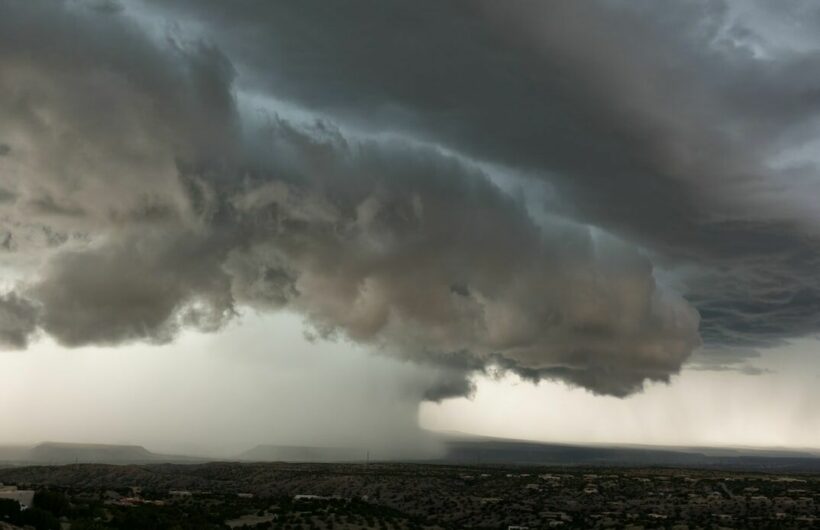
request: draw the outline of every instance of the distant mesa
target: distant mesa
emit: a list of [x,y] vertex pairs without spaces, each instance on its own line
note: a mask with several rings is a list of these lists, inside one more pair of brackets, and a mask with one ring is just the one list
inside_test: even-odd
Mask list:
[[[494,465],[625,466],[632,467],[655,466],[783,471],[787,470],[808,471],[820,471],[820,453],[808,450],[800,451],[780,449],[639,446],[621,445],[580,445],[549,443],[465,435],[458,433],[437,433],[444,451],[440,457],[431,458],[391,460],[461,465]],[[193,464],[213,461],[213,458],[159,454],[136,445],[113,445],[46,442],[35,446],[0,446],[0,467],[10,466],[78,464]],[[367,452],[366,448],[290,445],[259,445],[229,459],[247,463],[364,463],[369,460],[384,460]]]
[[40,463],[72,463],[76,462],[89,463],[131,463],[152,462],[157,460],[157,456],[141,446],[131,445],[78,444],[70,443],[55,443],[49,442],[37,445],[32,448],[30,453],[32,461]]
[[0,446],[0,463],[17,464],[71,464],[76,463],[121,464],[172,463],[191,463],[200,460],[192,457],[157,454],[137,445],[120,445],[46,442],[33,446]]

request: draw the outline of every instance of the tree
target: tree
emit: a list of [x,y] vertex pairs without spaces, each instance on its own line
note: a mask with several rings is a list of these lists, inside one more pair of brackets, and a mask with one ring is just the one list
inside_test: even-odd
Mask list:
[[14,500],[10,499],[0,499],[0,520],[10,521],[11,520],[16,520],[19,516],[21,510],[18,502]]
[[60,530],[61,526],[59,520],[51,512],[34,507],[20,512],[20,515],[14,524],[23,525],[28,525],[32,526],[37,530]]
[[37,491],[34,496],[33,503],[34,507],[50,512],[57,517],[68,514],[70,507],[68,499],[62,492],[43,489]]

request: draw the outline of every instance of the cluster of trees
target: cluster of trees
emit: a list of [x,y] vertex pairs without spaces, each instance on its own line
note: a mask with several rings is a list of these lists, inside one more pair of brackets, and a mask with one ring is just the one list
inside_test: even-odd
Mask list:
[[70,521],[72,530],[138,530],[153,529],[184,530],[226,530],[225,521],[253,511],[260,516],[270,513],[277,515],[275,521],[263,521],[252,527],[259,529],[284,528],[291,529],[320,528],[328,523],[376,528],[421,528],[419,521],[397,510],[358,499],[344,500],[340,499],[296,500],[286,497],[271,499],[241,499],[234,496],[215,495],[207,497],[187,499],[168,504],[145,504],[133,506],[104,505],[101,499],[85,499],[71,503],[66,493],[55,489],[43,489],[36,492],[32,507],[24,511],[16,501],[0,499],[0,520],[18,526],[27,526],[39,530],[60,530],[61,520]]

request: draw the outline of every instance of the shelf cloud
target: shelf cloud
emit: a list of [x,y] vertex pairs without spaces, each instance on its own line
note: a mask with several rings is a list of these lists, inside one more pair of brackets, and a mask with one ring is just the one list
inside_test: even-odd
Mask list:
[[0,344],[22,349],[41,332],[68,346],[170,342],[184,327],[217,333],[243,308],[298,312],[311,336],[354,341],[391,356],[440,368],[441,376],[424,391],[427,400],[469,394],[473,374],[511,371],[528,380],[557,379],[604,395],[627,396],[649,381],[669,381],[697,349],[720,352],[720,362],[700,364],[717,370],[750,357],[750,352],[819,331],[820,283],[816,280],[818,211],[807,197],[818,192],[811,149],[820,97],[819,54],[768,41],[727,2],[701,1],[672,6],[648,2],[445,2],[257,2],[253,1],[37,2],[0,1],[0,209],[2,249],[13,269],[0,302]]

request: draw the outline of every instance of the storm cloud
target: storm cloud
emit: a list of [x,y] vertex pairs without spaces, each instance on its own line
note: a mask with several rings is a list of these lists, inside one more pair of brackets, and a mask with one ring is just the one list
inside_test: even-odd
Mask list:
[[469,393],[472,373],[510,370],[529,380],[558,379],[600,393],[621,396],[640,390],[646,381],[669,381],[701,343],[715,351],[747,351],[818,331],[817,212],[806,196],[816,192],[815,161],[805,154],[814,138],[820,81],[817,52],[772,44],[728,2],[701,1],[664,7],[652,2],[371,2],[144,1],[113,3],[0,1],[0,118],[4,124],[0,162],[1,218],[9,252],[29,260],[2,300],[0,339],[18,349],[39,329],[67,346],[171,341],[183,327],[217,332],[243,308],[297,311],[314,337],[348,339],[396,357],[439,367],[441,376],[424,394],[430,400]]
[[15,349],[25,348],[28,344],[29,338],[36,328],[36,308],[29,302],[20,298],[13,292],[0,297],[0,344],[5,347]]

